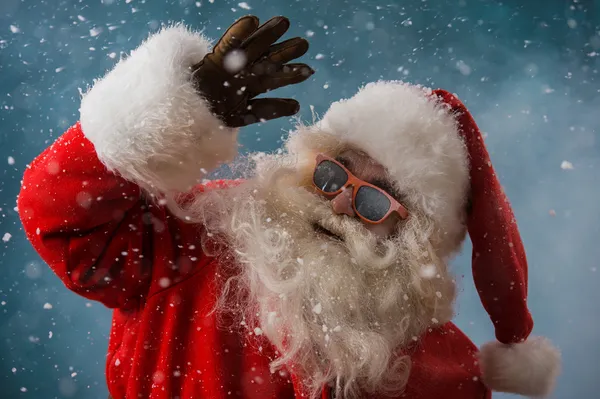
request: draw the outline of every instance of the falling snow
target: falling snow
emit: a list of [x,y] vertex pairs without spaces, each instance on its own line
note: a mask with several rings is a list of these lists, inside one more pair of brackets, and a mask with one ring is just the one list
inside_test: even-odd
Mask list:
[[567,161],[563,161],[561,164],[561,169],[565,170],[569,170],[574,169],[573,164],[571,162]]
[[170,286],[171,282],[171,281],[169,278],[165,277],[159,279],[159,286],[162,288],[166,288]]
[[240,50],[234,50],[227,54],[224,59],[224,65],[225,69],[231,73],[236,73],[240,71],[246,65],[247,59],[245,52]]
[[321,314],[322,312],[322,305],[319,301],[312,309],[312,312],[316,314]]
[[437,272],[436,266],[432,264],[429,264],[422,267],[421,267],[420,271],[420,275],[422,278],[429,279],[434,278]]
[[456,66],[460,73],[466,76],[466,75],[470,75],[472,71],[470,66],[465,63],[465,62],[461,60],[462,61],[458,61]]
[[11,239],[12,235],[9,233],[5,233],[3,236],[2,241],[6,243],[7,242]]
[[101,34],[103,30],[104,29],[100,27],[96,27],[89,30],[89,34],[91,37],[95,37]]

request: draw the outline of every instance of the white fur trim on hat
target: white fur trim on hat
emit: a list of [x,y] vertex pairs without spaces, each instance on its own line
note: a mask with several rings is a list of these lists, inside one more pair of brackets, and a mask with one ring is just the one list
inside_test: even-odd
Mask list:
[[467,151],[459,133],[456,120],[442,103],[425,88],[397,81],[382,81],[365,85],[353,98],[333,103],[319,124],[320,129],[328,131],[349,144],[361,150],[386,167],[395,186],[409,207],[417,207],[438,222],[443,234],[449,237],[462,237],[464,230],[464,219],[469,182],[469,171]]
[[514,393],[527,396],[544,397],[551,392],[555,384],[556,379],[560,372],[560,352],[544,337],[530,337],[527,341],[515,344],[503,344],[499,342],[491,342],[484,345],[481,349],[479,356],[483,382],[491,389],[500,392]]
[[209,50],[209,42],[201,35],[180,24],[165,28],[151,36],[128,57],[122,60],[83,97],[80,112],[83,133],[94,145],[100,160],[111,170],[153,192],[185,191],[195,184],[201,177],[219,164],[230,160],[235,156],[237,149],[237,129],[225,128],[220,120],[214,116],[191,82],[191,66],[202,60]]

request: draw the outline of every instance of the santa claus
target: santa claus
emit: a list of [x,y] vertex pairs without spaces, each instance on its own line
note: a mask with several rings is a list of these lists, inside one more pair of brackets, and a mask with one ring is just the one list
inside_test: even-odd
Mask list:
[[[427,399],[490,398],[492,390],[540,396],[550,393],[559,368],[559,353],[545,338],[528,338],[534,324],[527,307],[527,271],[526,258],[512,212],[495,175],[478,128],[463,104],[453,94],[398,82],[379,82],[366,85],[352,98],[334,103],[321,120],[310,126],[300,125],[285,143],[285,151],[250,158],[253,169],[244,180],[199,182],[215,167],[235,158],[238,127],[296,113],[299,105],[291,99],[254,98],[272,89],[305,81],[313,72],[307,65],[288,63],[306,52],[309,44],[301,37],[274,44],[287,31],[289,20],[279,16],[260,26],[257,17],[247,16],[234,23],[210,52],[207,39],[179,24],[160,30],[119,63],[83,96],[79,121],[28,166],[17,205],[28,239],[69,289],[114,309],[106,369],[109,391],[113,398],[400,398]],[[496,340],[479,349],[451,322],[456,289],[448,264],[469,232],[473,245],[473,275],[480,297],[495,327]]]

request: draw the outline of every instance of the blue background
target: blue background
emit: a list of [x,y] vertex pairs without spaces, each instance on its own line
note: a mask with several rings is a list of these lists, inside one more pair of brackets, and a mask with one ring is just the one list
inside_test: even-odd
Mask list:
[[[302,103],[301,118],[311,122],[310,104],[322,116],[330,102],[353,94],[361,84],[379,79],[400,79],[458,92],[486,134],[491,157],[515,209],[530,262],[530,306],[536,321],[534,333],[550,337],[563,351],[564,367],[554,398],[597,398],[600,387],[597,361],[600,357],[600,275],[599,264],[600,211],[598,206],[600,174],[598,55],[600,51],[600,1],[515,0],[495,1],[469,0],[361,0],[248,1],[249,11],[242,8],[238,1],[70,0],[0,0],[0,237],[0,326],[0,398],[105,398],[104,362],[110,323],[110,311],[67,291],[27,243],[14,208],[24,167],[78,118],[79,88],[84,89],[162,23],[182,20],[215,39],[238,17],[251,11],[263,20],[280,13],[293,20],[289,35],[307,35],[312,47],[304,59],[318,71],[308,83],[281,90],[279,94],[294,96]],[[470,272],[470,248],[469,243],[453,264],[461,286],[457,322],[478,345],[493,338],[493,328],[475,293]],[[289,120],[282,120],[246,128],[241,132],[245,150],[274,150],[294,124]]]

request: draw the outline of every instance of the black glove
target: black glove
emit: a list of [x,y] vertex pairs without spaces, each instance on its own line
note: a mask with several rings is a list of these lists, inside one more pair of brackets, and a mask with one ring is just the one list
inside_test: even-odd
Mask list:
[[254,16],[244,16],[231,25],[214,47],[213,51],[205,56],[201,62],[193,66],[193,79],[197,89],[208,102],[213,112],[229,127],[239,127],[266,120],[293,115],[299,111],[299,103],[292,99],[272,98],[252,99],[256,96],[277,88],[302,82],[315,72],[306,64],[294,63],[286,63],[305,54],[308,49],[308,42],[302,38],[293,38],[273,45],[288,29],[290,24],[286,17],[274,17],[259,27],[259,19]]

